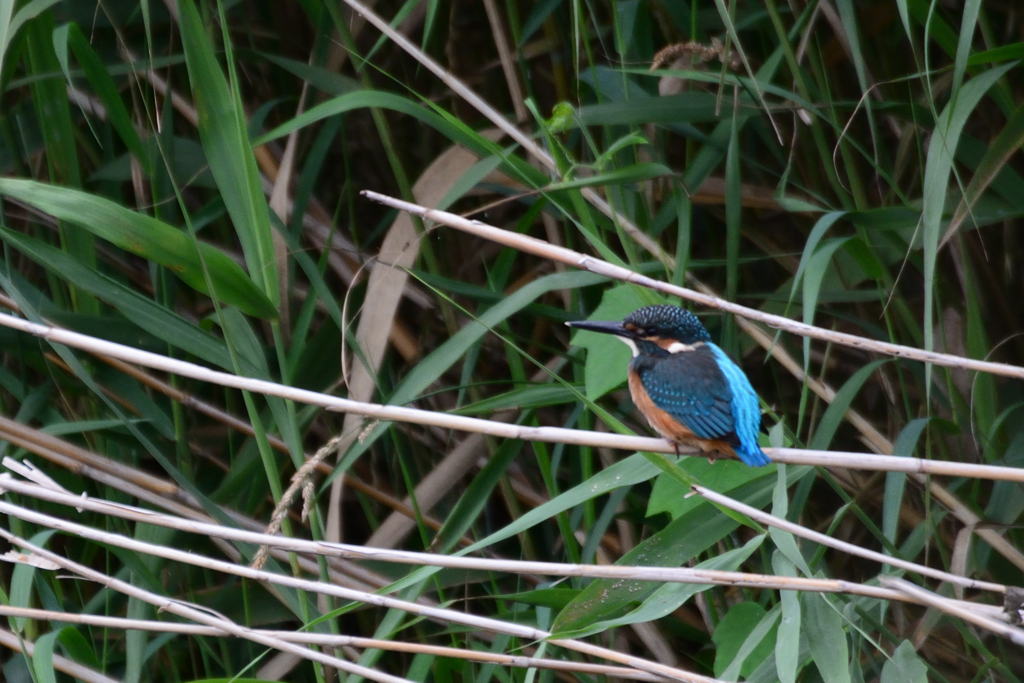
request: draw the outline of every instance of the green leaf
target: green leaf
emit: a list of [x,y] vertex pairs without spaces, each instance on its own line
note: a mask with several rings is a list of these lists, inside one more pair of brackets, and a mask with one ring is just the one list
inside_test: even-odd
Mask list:
[[571,402],[575,402],[578,395],[576,388],[552,384],[538,384],[524,387],[475,402],[452,412],[467,415],[488,414],[498,411],[512,408],[527,409],[534,409],[554,405],[559,405]]
[[[701,505],[673,521],[663,529],[638,545],[615,563],[623,565],[664,566],[679,566],[713,546],[738,526],[738,522],[700,498]],[[598,579],[588,585],[575,600],[562,611],[555,620],[552,630],[562,635],[577,637],[602,631],[607,623],[620,618],[638,602],[646,600],[658,587],[650,582]],[[770,495],[770,489],[755,482],[735,493],[738,499],[756,507],[763,505]]]
[[56,683],[56,674],[53,663],[53,650],[58,634],[55,630],[43,635],[36,639],[34,652],[32,658],[32,663],[36,678],[36,683]]
[[[705,486],[715,491],[725,492],[733,490],[742,485],[760,478],[774,476],[772,469],[750,467],[741,462],[730,460],[717,461],[713,463],[703,457],[683,457],[678,466]],[[661,513],[668,513],[673,519],[699,506],[701,498],[689,495],[689,486],[671,477],[661,476],[656,480],[648,502],[647,515],[652,516]]]
[[12,0],[4,0],[0,5],[0,73],[3,72],[4,57],[13,39],[24,24],[59,2],[61,0],[32,0],[21,7],[15,15],[14,8],[18,3]]
[[793,280],[788,302],[792,302],[805,271],[809,264],[810,260],[816,251],[819,243],[823,238],[826,232],[834,225],[836,221],[843,217],[847,213],[839,211],[828,213],[819,218],[808,237],[803,250],[798,268]]
[[[712,588],[707,584],[666,582],[659,587],[635,609],[621,617],[596,623],[586,630],[589,634],[631,624],[658,620],[674,612],[696,594]],[[763,543],[765,536],[761,534],[752,538],[742,546],[713,556],[697,564],[695,568],[725,571],[737,571]]]
[[[833,254],[852,238],[846,237],[826,239],[813,254],[808,262],[803,284],[803,298],[802,302],[803,314],[803,323],[813,326],[817,304],[822,282],[829,271]],[[804,337],[803,341],[805,365],[805,371],[808,367],[810,354],[810,337]]]
[[829,598],[822,594],[807,592],[802,595],[804,632],[807,637],[812,656],[824,683],[850,683],[851,679],[849,669],[849,649],[846,635],[843,629],[843,620],[839,613],[830,605]]
[[811,450],[827,450],[831,444],[833,438],[853,400],[866,381],[877,368],[892,359],[881,359],[872,362],[858,370],[840,389],[827,409],[818,425],[810,446]]
[[[778,549],[797,567],[807,576],[811,577],[812,573],[791,532],[773,526],[767,531]],[[788,467],[784,465],[777,465],[777,480],[773,494],[773,505],[772,514],[777,517],[785,519],[788,513],[788,496],[787,477]]]
[[[84,229],[126,250],[164,266],[193,288],[238,308],[247,314],[263,318],[275,317],[276,310],[264,294],[232,259],[211,245],[194,241],[184,233],[155,218],[134,212],[107,199],[80,191],[22,179],[0,178],[0,193],[20,200],[43,212]],[[208,273],[215,292],[209,292],[204,271]]]
[[766,658],[772,653],[775,644],[779,617],[781,613],[777,608],[769,612],[755,602],[745,601],[734,605],[716,627],[711,637],[716,646],[714,666],[715,675],[725,681],[736,680],[738,675],[747,676]]
[[524,445],[522,441],[511,439],[503,441],[494,454],[488,459],[486,464],[475,476],[451,512],[446,518],[432,545],[439,553],[447,553],[478,518],[487,503],[493,490]]
[[563,588],[545,588],[531,591],[495,596],[496,599],[508,600],[541,607],[547,607],[553,609],[562,609],[581,592],[577,589]]
[[[907,473],[903,472],[887,472],[883,500],[882,532],[891,544],[896,545],[896,536],[899,524],[899,516],[904,492]],[[895,442],[893,449],[893,455],[907,457],[912,457],[914,449],[921,435],[932,418],[917,418],[906,425]]]
[[[647,97],[639,101],[624,101],[589,105],[581,107],[577,119],[580,126],[639,125],[649,123],[676,124],[683,122],[694,123],[717,121],[723,118],[716,108],[717,99],[714,94],[697,90],[683,94],[660,97]],[[721,111],[732,112],[732,97],[724,97]],[[743,103],[749,105],[750,101],[744,97]]]
[[[455,554],[460,555],[470,554],[523,532],[542,522],[585,502],[625,486],[632,486],[652,478],[661,470],[642,455],[636,453],[611,465],[587,480],[528,512],[510,524]],[[426,567],[412,573],[388,588],[395,590],[417,584],[437,572],[440,568]]]
[[963,5],[964,9],[962,15],[958,44],[956,52],[952,85],[951,90],[951,99],[955,100],[961,87],[972,47],[973,40],[976,29],[976,24],[981,4],[980,0],[966,0]]
[[[1008,64],[983,73],[971,79],[960,89],[958,98],[948,104],[939,116],[928,146],[924,176],[922,213],[924,256],[924,348],[929,351],[933,350],[935,340],[933,306],[935,269],[940,228],[954,156],[959,140],[969,117],[992,85],[1014,65]],[[926,394],[930,397],[932,365],[926,363]]]
[[359,109],[374,108],[388,109],[411,116],[435,129],[450,140],[465,145],[471,150],[487,157],[498,151],[492,143],[447,119],[424,106],[392,93],[373,91],[358,91],[341,95],[316,106],[261,136],[251,144],[255,146],[261,145],[317,122],[323,119]]
[[[780,590],[781,618],[775,648],[775,662],[780,683],[795,683],[800,657],[801,610],[798,591]],[[781,551],[777,551],[772,555],[773,569],[776,575],[782,577],[796,577],[796,567]]]
[[[13,568],[10,581],[10,606],[27,608],[32,606],[33,581],[38,568],[26,563],[17,563]],[[50,537],[55,533],[54,529],[37,534],[28,540],[34,545],[40,547],[45,547]],[[28,621],[27,617],[11,617],[10,620],[13,630],[20,633],[25,629]],[[15,548],[19,552],[24,552],[20,549]]]
[[72,660],[97,670],[102,670],[102,665],[89,642],[77,628],[70,626],[66,626],[58,632],[58,641]]
[[178,7],[181,34],[198,121],[199,134],[211,170],[242,246],[252,280],[275,309],[279,301],[278,278],[268,206],[261,186],[259,174],[248,136],[241,99],[234,78],[230,83],[226,80],[207,37],[206,28],[192,0],[179,0]]
[[132,323],[161,339],[205,361],[227,369],[232,369],[231,358],[223,342],[212,335],[198,328],[168,309],[161,306],[130,289],[88,268],[66,253],[48,244],[0,227],[0,237],[50,271],[117,309]]
[[891,658],[887,660],[883,666],[881,676],[881,683],[928,683],[927,667],[917,654],[911,642],[905,639],[897,648]]
[[991,63],[1014,60],[1024,59],[1024,42],[1018,42],[1007,45],[999,46],[989,50],[978,52],[970,56],[968,60],[968,66],[979,66]]

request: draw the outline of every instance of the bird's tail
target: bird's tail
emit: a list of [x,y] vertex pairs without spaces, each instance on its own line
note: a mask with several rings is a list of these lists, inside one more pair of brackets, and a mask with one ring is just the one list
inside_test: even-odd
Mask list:
[[743,443],[738,447],[734,448],[737,455],[743,462],[749,466],[759,467],[767,465],[772,462],[755,442],[753,443]]

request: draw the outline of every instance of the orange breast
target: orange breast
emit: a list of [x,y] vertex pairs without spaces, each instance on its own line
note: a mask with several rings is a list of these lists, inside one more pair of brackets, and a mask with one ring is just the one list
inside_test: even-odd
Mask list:
[[687,427],[676,420],[665,411],[655,405],[643,385],[638,374],[631,369],[628,373],[628,385],[633,401],[655,431],[668,440],[684,445],[695,447],[705,452],[716,451],[723,454],[736,457],[734,450],[730,445],[723,441],[711,439],[704,439],[697,436]]

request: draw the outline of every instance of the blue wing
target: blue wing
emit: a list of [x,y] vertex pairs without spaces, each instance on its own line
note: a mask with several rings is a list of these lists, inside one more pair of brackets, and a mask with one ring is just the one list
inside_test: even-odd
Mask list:
[[704,346],[698,349],[655,358],[639,356],[634,360],[634,366],[644,387],[654,404],[689,429],[699,438],[723,440],[731,444],[735,437],[734,420],[732,408],[733,392],[727,379],[719,367],[715,354]]
[[699,438],[721,440],[731,445],[742,460],[749,465],[762,466],[770,462],[757,443],[761,420],[758,398],[744,372],[716,345],[708,343],[695,349],[657,358],[645,358],[638,356],[634,361],[634,366],[646,391],[656,405],[689,429]]
[[760,466],[769,464],[770,460],[758,445],[758,435],[761,423],[761,416],[758,398],[746,375],[720,348],[713,344],[707,344],[717,360],[720,369],[732,389],[733,394],[732,407],[735,424],[735,432],[741,445],[735,449],[740,458],[749,465]]

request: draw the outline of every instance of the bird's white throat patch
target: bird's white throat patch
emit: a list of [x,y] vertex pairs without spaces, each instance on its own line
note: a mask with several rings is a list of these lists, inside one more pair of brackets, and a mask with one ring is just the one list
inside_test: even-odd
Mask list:
[[640,353],[637,346],[633,339],[621,336],[616,336],[616,338],[628,346],[629,346],[632,352],[632,356],[635,357]]

